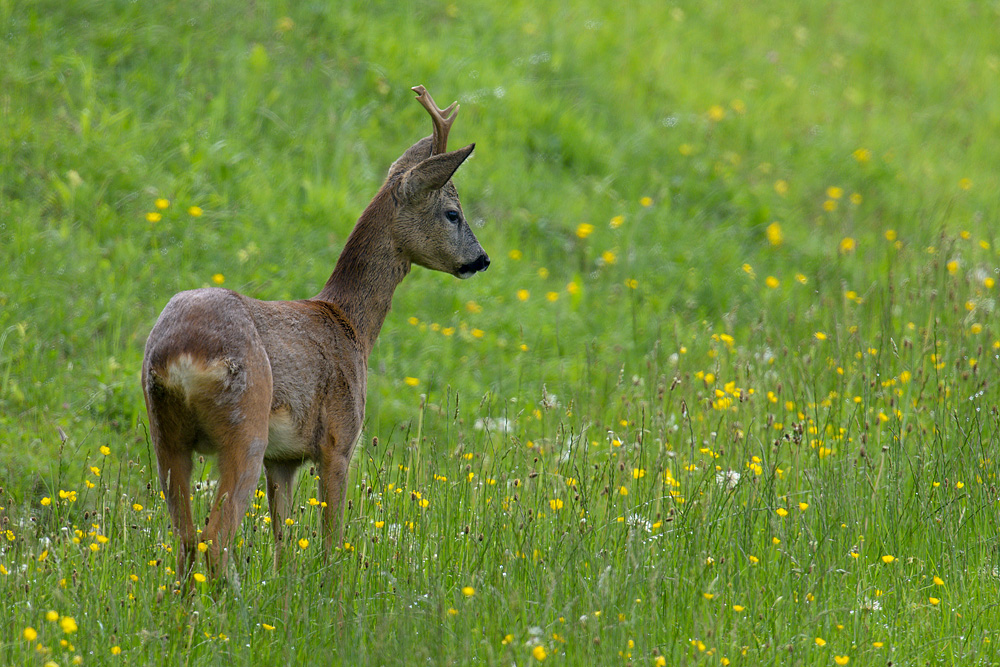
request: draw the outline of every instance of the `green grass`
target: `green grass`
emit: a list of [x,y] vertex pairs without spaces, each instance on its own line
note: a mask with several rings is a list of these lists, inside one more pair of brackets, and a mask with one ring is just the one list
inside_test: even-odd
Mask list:
[[[573,664],[794,665],[1000,664],[997,451],[1000,440],[998,266],[1000,6],[995,3],[649,3],[641,8],[582,0],[556,9],[533,3],[286,3],[0,2],[0,262],[6,268],[0,287],[0,662],[7,664],[218,664]],[[452,145],[477,142],[476,155],[455,176],[465,209],[494,264],[470,282],[416,268],[400,287],[370,363],[367,423],[354,463],[345,546],[325,559],[309,470],[300,475],[293,537],[309,541],[274,574],[265,503],[243,523],[236,560],[243,593],[202,583],[191,598],[177,594],[168,518],[157,485],[138,377],[145,336],[173,292],[215,282],[263,299],[303,298],[320,291],[352,226],[396,157],[431,128],[408,88],[420,82],[442,103],[462,102]],[[207,511],[211,488],[194,493],[199,517]],[[196,468],[200,480],[215,479],[210,458]]]

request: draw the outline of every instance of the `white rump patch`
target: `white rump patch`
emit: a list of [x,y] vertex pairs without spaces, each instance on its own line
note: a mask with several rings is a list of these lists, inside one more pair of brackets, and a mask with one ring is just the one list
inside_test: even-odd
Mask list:
[[180,388],[186,399],[190,400],[191,396],[207,381],[213,383],[225,380],[229,370],[227,366],[221,359],[208,364],[196,359],[192,355],[184,353],[178,356],[167,365],[163,381],[166,386]]

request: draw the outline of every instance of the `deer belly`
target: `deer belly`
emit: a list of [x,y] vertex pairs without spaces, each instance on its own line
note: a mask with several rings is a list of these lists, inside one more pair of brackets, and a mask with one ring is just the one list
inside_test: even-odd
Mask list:
[[265,459],[272,460],[297,459],[307,458],[308,452],[308,445],[300,435],[291,414],[286,410],[280,410],[271,413],[268,425],[268,443],[265,454]]

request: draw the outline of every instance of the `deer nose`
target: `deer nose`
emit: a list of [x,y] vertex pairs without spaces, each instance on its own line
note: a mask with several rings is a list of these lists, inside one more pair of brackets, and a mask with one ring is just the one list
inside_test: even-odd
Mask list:
[[456,275],[463,279],[470,277],[476,273],[481,271],[485,271],[488,267],[490,263],[489,257],[484,252],[475,260],[461,267]]

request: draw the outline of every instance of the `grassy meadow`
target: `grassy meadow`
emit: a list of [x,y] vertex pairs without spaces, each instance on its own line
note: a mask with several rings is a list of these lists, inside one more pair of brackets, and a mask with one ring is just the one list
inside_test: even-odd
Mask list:
[[[576,2],[167,2],[0,0],[0,663],[14,665],[272,664],[587,665],[1000,665],[1000,387],[1000,284],[1000,3],[996,2]],[[416,267],[400,286],[370,362],[367,420],[353,465],[344,545],[324,556],[314,471],[299,474],[290,558],[274,573],[267,502],[256,499],[234,549],[241,591],[200,580],[186,596],[174,573],[176,544],[160,494],[139,381],[143,343],[160,310],[177,290],[220,284],[262,299],[303,299],[320,291],[355,221],[397,157],[431,127],[409,87],[424,83],[440,104],[462,103],[450,147],[477,142],[476,154],[455,175],[465,210],[494,264],[467,282]],[[210,457],[196,464],[195,516],[206,515],[216,474]]]

